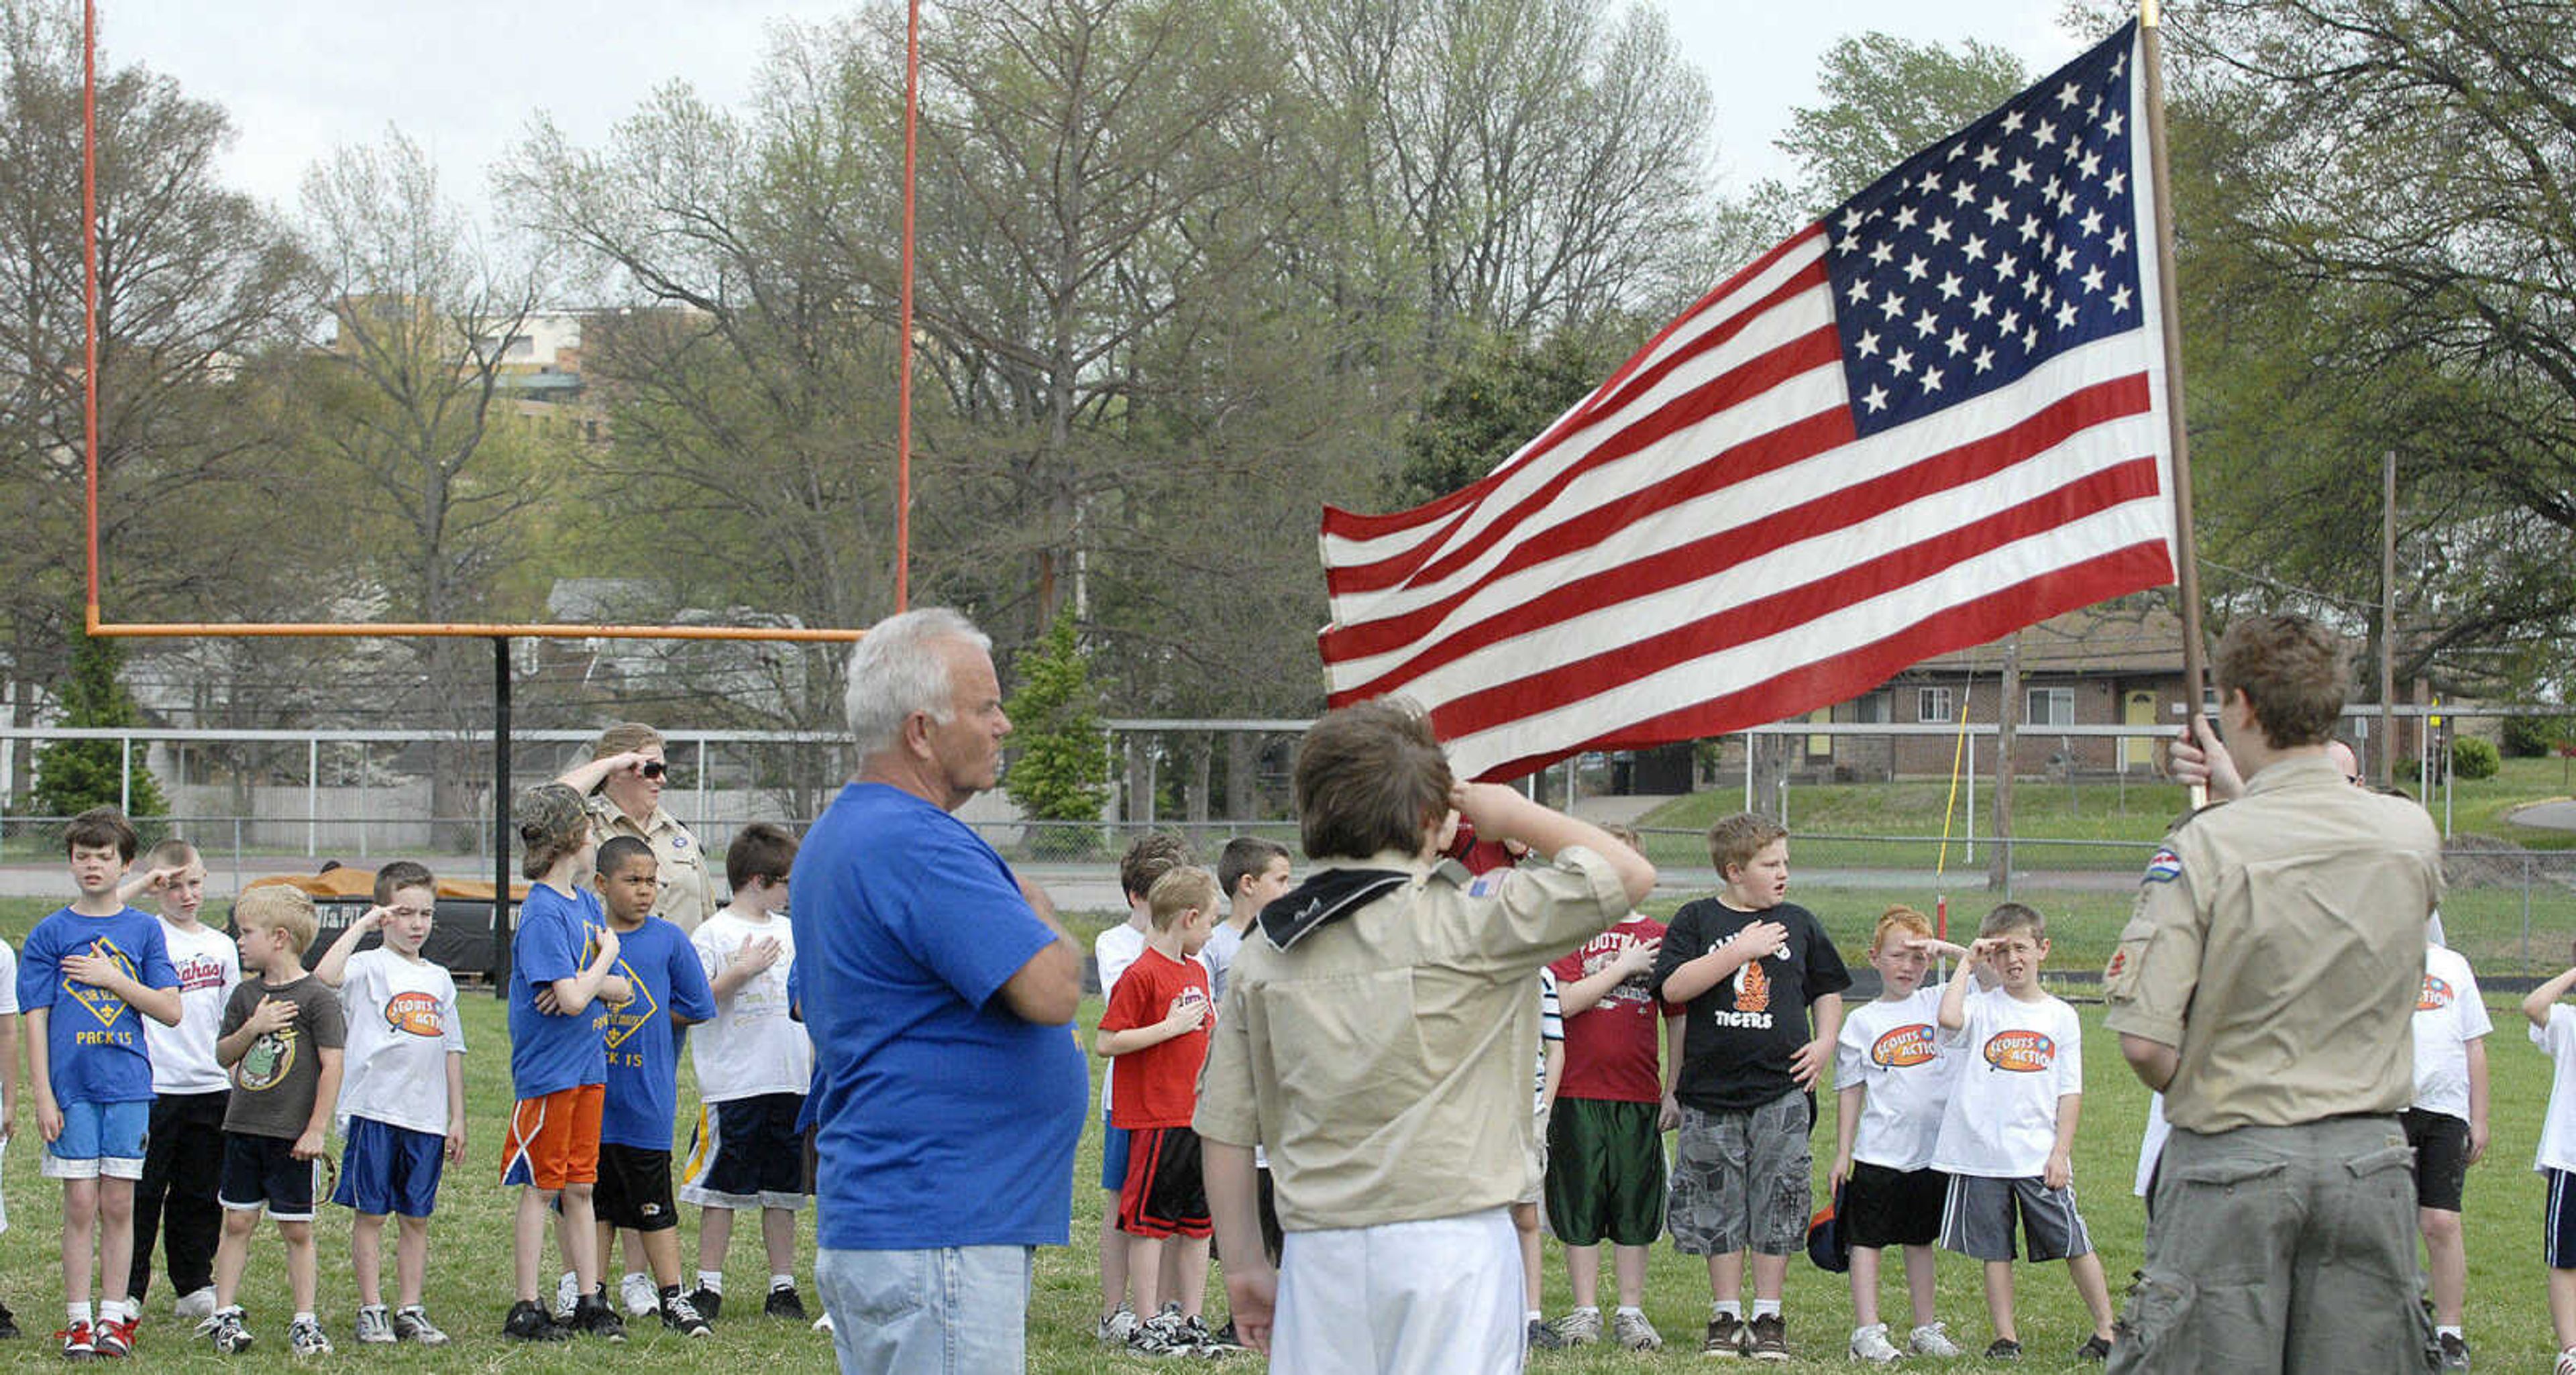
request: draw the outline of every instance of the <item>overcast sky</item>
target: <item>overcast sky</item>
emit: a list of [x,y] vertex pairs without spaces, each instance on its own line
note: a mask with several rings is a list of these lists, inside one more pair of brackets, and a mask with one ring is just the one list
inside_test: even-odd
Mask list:
[[[224,105],[240,133],[223,169],[232,182],[290,208],[305,170],[337,144],[375,142],[392,123],[432,150],[451,196],[479,204],[488,166],[519,137],[532,110],[548,110],[578,143],[595,144],[654,87],[676,77],[728,105],[744,99],[774,20],[823,20],[852,7],[848,0],[441,0],[100,0],[102,42],[111,63],[138,62],[177,78],[188,92]],[[1730,189],[1787,169],[1772,143],[1795,105],[1814,103],[1817,59],[1841,35],[1876,29],[1919,40],[1979,39],[2005,47],[2042,72],[2075,55],[2078,46],[2054,22],[2064,0],[1636,0],[1664,7],[1686,56],[1707,74],[1714,93],[1719,172]]]

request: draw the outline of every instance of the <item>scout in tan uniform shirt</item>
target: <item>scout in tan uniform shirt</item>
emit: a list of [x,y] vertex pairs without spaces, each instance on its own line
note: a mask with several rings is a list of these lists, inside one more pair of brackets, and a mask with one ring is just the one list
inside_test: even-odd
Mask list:
[[2118,1371],[2422,1371],[2430,1333],[2418,1304],[2411,1155],[2395,1116],[2412,1100],[2411,1014],[2422,976],[2424,923],[2440,897],[2439,838],[2420,806],[2352,788],[2323,751],[2346,682],[2340,641],[2302,616],[2265,616],[2237,622],[2219,645],[2220,724],[2230,753],[2249,776],[2241,799],[2182,822],[2148,866],[2134,914],[2106,971],[2106,1021],[2141,1080],[2161,1091],[2173,1132],[2158,1169],[2142,1276],[2110,1360]]
[[[1653,887],[1652,865],[1598,828],[1544,808],[1499,785],[1454,784],[1427,722],[1409,708],[1380,700],[1328,714],[1307,733],[1294,775],[1305,851],[1318,865],[1306,883],[1266,905],[1230,972],[1194,1115],[1238,1333],[1285,1370],[1487,1371],[1517,1366],[1524,1334],[1520,1258],[1507,1206],[1533,1189],[1529,1070],[1538,1053],[1536,970],[1614,923]],[[1472,896],[1463,866],[1431,860],[1432,842],[1452,805],[1486,837],[1515,837],[1556,858],[1550,867],[1511,871],[1491,896]],[[1256,1217],[1251,1147],[1266,1145],[1287,1244],[1279,1274],[1266,1265]]]
[[708,860],[695,836],[658,802],[668,776],[664,742],[660,734],[642,723],[626,722],[605,729],[593,748],[593,757],[566,770],[556,781],[582,795],[595,823],[596,839],[602,842],[619,835],[632,836],[650,845],[656,858],[661,886],[653,912],[691,933],[715,908]]

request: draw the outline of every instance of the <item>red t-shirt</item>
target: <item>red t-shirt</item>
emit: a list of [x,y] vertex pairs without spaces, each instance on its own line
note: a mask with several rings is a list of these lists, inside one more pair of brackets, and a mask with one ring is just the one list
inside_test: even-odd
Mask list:
[[1112,991],[1099,1028],[1107,1032],[1155,1026],[1175,1008],[1195,1002],[1209,1005],[1209,1017],[1193,1030],[1146,1048],[1115,1057],[1116,1089],[1112,1104],[1112,1124],[1126,1130],[1189,1125],[1194,1112],[1197,1080],[1207,1052],[1215,1013],[1206,968],[1195,959],[1176,960],[1149,946],[1123,974]]
[[[1651,965],[1610,991],[1591,1008],[1564,1016],[1565,1062],[1559,1097],[1631,1102],[1658,1102],[1662,1096],[1657,1015],[1680,1016],[1682,1006],[1662,1003],[1651,995]],[[1628,944],[1663,938],[1666,925],[1647,917],[1631,917],[1604,931],[1551,966],[1561,990],[1607,967]]]

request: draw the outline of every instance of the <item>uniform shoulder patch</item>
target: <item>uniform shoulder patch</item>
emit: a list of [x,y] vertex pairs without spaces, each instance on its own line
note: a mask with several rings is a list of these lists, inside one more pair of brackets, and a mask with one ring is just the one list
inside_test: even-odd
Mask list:
[[2179,877],[2182,871],[2182,861],[2171,847],[2160,847],[2152,857],[2143,874],[2143,883],[2163,883],[2170,882]]

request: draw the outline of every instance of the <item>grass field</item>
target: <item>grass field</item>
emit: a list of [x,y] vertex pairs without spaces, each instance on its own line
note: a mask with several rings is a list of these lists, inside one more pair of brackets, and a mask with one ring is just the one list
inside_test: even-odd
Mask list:
[[[347,1258],[347,1213],[326,1207],[320,1220],[323,1314],[343,1360],[435,1371],[593,1372],[604,1367],[641,1371],[829,1369],[828,1341],[798,1325],[728,1315],[709,1342],[691,1344],[644,1323],[612,1357],[587,1342],[529,1349],[506,1344],[496,1335],[509,1298],[509,1196],[495,1184],[497,1143],[509,1101],[501,1008],[492,997],[467,995],[471,1140],[467,1164],[448,1173],[432,1235],[430,1312],[458,1341],[446,1351],[359,1350],[348,1332],[355,1305]],[[2482,1369],[2544,1369],[2553,1351],[2535,1247],[2542,1191],[2528,1167],[2548,1098],[2548,1064],[2528,1043],[2511,999],[2493,998],[2494,1146],[2469,1185],[2470,1335]],[[2078,1190],[2116,1292],[2139,1263],[2142,1212],[2128,1189],[2146,1099],[2099,1028],[2099,1005],[2079,1002],[2091,1046],[2086,1113],[2077,1151]],[[1087,1124],[1076,1163],[1071,1246],[1040,1250],[1030,1320],[1030,1369],[1088,1375],[1149,1364],[1094,1345],[1100,1132]],[[51,1354],[43,1335],[60,1322],[59,1188],[38,1178],[31,1105],[22,1104],[18,1133],[6,1146],[10,1230],[0,1237],[0,1292],[32,1336],[0,1350],[0,1365],[31,1368]],[[1663,1247],[1655,1249],[1646,1308],[1671,1345],[1650,1358],[1601,1349],[1534,1355],[1534,1371],[1692,1370],[1707,1297],[1704,1267]],[[282,1254],[271,1232],[262,1232],[243,1296],[262,1344],[246,1357],[222,1358],[186,1339],[157,1286],[138,1355],[164,1368],[284,1367],[285,1289]],[[1794,1261],[1787,1306],[1798,1368],[1840,1368],[1851,1312],[1846,1282]],[[2021,1329],[2034,1367],[2060,1368],[2086,1329],[2062,1266],[2020,1281]],[[1973,1264],[1947,1257],[1941,1267],[1939,1311],[1965,1346],[1980,1350],[1989,1337]],[[734,1296],[758,1295],[764,1271],[755,1242],[739,1235],[727,1273]],[[0,902],[0,930],[14,946],[49,903]],[[1845,935],[1860,916],[1840,895],[1799,893]],[[1547,1306],[1552,1315],[1567,1303],[1560,1255],[1548,1249]],[[811,1217],[801,1238],[799,1272],[811,1301]],[[1815,1139],[1831,1143],[1830,1095]],[[1076,918],[1085,939],[1107,918]],[[684,1224],[684,1255],[694,1252],[694,1218]],[[1101,1011],[1097,998],[1083,1008],[1087,1028]],[[1901,1303],[1892,1280],[1882,1302]],[[2125,897],[2094,895],[2125,910]]]

